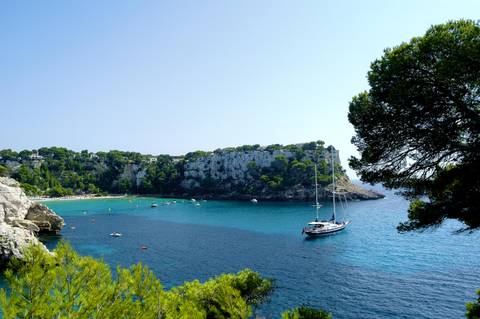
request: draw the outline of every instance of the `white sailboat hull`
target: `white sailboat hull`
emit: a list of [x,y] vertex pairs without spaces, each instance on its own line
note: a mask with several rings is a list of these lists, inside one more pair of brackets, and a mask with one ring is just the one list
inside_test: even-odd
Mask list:
[[346,228],[346,227],[350,222],[351,221],[347,221],[343,222],[335,222],[337,223],[329,222],[321,222],[317,223],[320,225],[305,227],[302,232],[303,233],[309,237],[314,237],[326,235],[338,232]]

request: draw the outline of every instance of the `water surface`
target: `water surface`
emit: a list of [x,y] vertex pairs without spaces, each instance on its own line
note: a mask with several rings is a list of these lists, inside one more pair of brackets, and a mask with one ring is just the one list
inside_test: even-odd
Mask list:
[[[454,234],[461,224],[449,221],[439,228],[417,233],[400,234],[395,230],[398,223],[405,220],[408,202],[390,192],[386,192],[387,198],[374,201],[351,202],[346,210],[340,210],[339,216],[353,221],[344,232],[314,240],[305,240],[301,235],[302,226],[314,217],[314,209],[307,203],[288,203],[220,201],[196,201],[177,200],[176,204],[166,205],[172,199],[150,198],[133,198],[45,202],[48,206],[64,217],[67,225],[62,232],[62,237],[70,242],[80,253],[102,258],[111,265],[127,266],[140,261],[148,265],[167,288],[197,278],[201,280],[226,272],[236,272],[247,267],[277,280],[278,288],[270,302],[262,306],[259,313],[268,317],[277,317],[282,310],[297,306],[303,303],[333,312],[335,318],[462,318],[465,311],[465,302],[472,299],[476,290],[480,287],[480,232]],[[328,218],[332,207],[327,203],[321,210],[321,218]],[[47,245],[52,247],[57,243],[57,238],[45,238]],[[108,236],[113,231],[121,232],[123,237],[115,238]],[[150,208],[151,202],[157,202],[159,208]],[[149,247],[144,252],[140,248],[143,244]]]

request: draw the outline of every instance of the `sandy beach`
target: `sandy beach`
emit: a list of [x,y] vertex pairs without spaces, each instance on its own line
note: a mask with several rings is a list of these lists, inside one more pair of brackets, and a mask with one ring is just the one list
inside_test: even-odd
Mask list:
[[61,197],[29,197],[30,200],[39,202],[44,201],[58,201],[71,200],[102,199],[123,198],[129,196],[127,195],[109,195],[99,196],[92,194],[88,194],[84,195],[73,195]]

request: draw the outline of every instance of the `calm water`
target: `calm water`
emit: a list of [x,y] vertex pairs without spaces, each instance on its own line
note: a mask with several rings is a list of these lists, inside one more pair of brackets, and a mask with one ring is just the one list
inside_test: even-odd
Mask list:
[[[195,278],[206,279],[224,272],[235,272],[248,267],[277,280],[278,287],[270,303],[263,306],[258,312],[268,317],[277,317],[280,311],[304,303],[333,312],[336,318],[460,318],[464,316],[465,302],[473,298],[475,290],[480,288],[480,232],[453,234],[462,225],[450,221],[440,228],[419,233],[398,234],[396,230],[397,223],[406,219],[407,202],[387,191],[387,198],[375,201],[351,202],[344,214],[352,223],[345,232],[314,240],[304,240],[301,235],[302,226],[313,218],[313,208],[306,203],[257,203],[226,201],[199,201],[200,207],[189,201],[177,200],[176,204],[166,205],[167,199],[142,198],[46,202],[48,206],[65,218],[67,225],[62,233],[63,238],[71,242],[80,253],[100,257],[113,266],[119,264],[125,266],[141,261],[149,265],[167,288]],[[321,209],[322,217],[328,218],[331,207],[327,204]],[[123,233],[123,237],[113,238],[108,235],[114,231]],[[54,246],[57,239],[46,238],[47,245]],[[158,202],[159,208],[149,208],[152,202]],[[148,251],[139,250],[140,245],[148,245]]]

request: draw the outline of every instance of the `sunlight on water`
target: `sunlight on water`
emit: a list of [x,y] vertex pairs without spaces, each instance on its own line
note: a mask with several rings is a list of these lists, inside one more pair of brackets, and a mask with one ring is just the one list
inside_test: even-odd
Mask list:
[[[119,264],[126,266],[141,261],[150,266],[166,286],[170,287],[195,278],[204,279],[225,272],[233,272],[249,267],[277,280],[278,288],[269,304],[262,306],[259,312],[267,316],[278,316],[280,310],[305,303],[332,311],[336,318],[450,318],[463,316],[465,302],[473,297],[476,289],[480,288],[480,233],[453,233],[462,226],[456,222],[447,222],[439,228],[415,233],[400,234],[395,230],[398,223],[405,220],[408,202],[391,192],[386,192],[387,198],[375,201],[350,202],[346,210],[339,210],[339,218],[351,220],[351,224],[344,232],[315,240],[304,240],[301,235],[301,228],[314,218],[314,209],[307,203],[291,203],[219,201],[196,201],[153,198],[130,198],[74,201],[53,201],[45,203],[65,218],[67,224],[61,236],[71,242],[79,252],[103,258],[113,266]],[[328,218],[331,213],[330,203],[321,208],[321,218]],[[115,238],[108,235],[114,231],[122,233],[123,237]],[[58,239],[50,238],[46,244],[52,248]],[[158,208],[150,208],[152,203],[158,203]],[[146,244],[147,250],[139,249]]]

